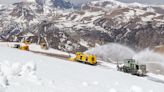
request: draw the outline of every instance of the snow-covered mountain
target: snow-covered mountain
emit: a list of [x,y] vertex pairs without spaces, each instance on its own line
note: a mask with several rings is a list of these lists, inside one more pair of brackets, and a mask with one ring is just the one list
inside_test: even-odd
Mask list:
[[27,2],[36,2],[36,0],[24,0]]
[[[72,9],[68,10],[64,9],[63,4],[67,6],[71,5],[68,1],[48,0],[42,4],[37,3],[43,1],[39,0],[35,2],[22,2],[13,4],[9,7],[5,7],[1,8],[0,13],[0,28],[1,30],[0,37],[2,41],[21,41],[24,39],[28,39],[35,43],[47,42],[51,47],[65,51],[75,52],[78,51],[84,51],[89,48],[111,42],[116,42],[128,45],[134,48],[139,50],[145,48],[162,44],[164,44],[164,10],[163,6],[153,5],[152,6],[135,3],[128,4],[119,2],[114,0],[103,0],[93,1],[82,5],[80,10]],[[34,35],[30,37],[23,37],[28,34]],[[60,9],[57,5],[63,6]]]
[[58,8],[67,9],[72,8],[75,6],[73,4],[66,0],[33,0],[40,5],[45,6],[49,6],[54,8]]
[[73,7],[73,3],[72,5],[69,1],[61,0],[51,0],[53,7],[57,7],[64,8],[68,9]]

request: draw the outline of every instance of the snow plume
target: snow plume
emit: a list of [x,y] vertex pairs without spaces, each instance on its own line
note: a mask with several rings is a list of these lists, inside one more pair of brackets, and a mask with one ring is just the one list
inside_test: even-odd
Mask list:
[[138,52],[136,52],[130,48],[126,46],[115,43],[112,43],[108,44],[94,48],[90,50],[86,51],[86,53],[94,54],[98,56],[97,57],[105,61],[110,62],[114,62],[118,61],[121,64],[124,59],[128,59],[132,58],[135,59],[138,63],[142,63],[147,65],[147,70],[152,73],[159,74],[163,74],[164,76],[164,57],[160,54],[157,53],[152,50],[148,49],[146,49],[137,53]]
[[147,66],[148,71],[156,74],[163,74],[164,76],[164,57],[160,54],[157,53],[152,50],[148,49],[146,49],[142,51],[133,56],[133,57],[137,62],[146,64]]
[[97,57],[102,59],[106,61],[111,61],[111,60],[115,61],[119,60],[117,61],[123,61],[123,59],[131,58],[135,55],[135,51],[134,51],[128,47],[126,46],[115,43],[110,43],[108,44],[94,48],[90,50],[86,51],[86,53],[94,54],[98,56]]
[[136,60],[141,63],[160,63],[164,65],[164,57],[162,55],[155,52],[153,50],[147,49],[144,50],[139,52],[138,53],[127,46],[122,45],[117,43],[111,43],[101,46],[99,46],[95,48],[89,49],[91,50],[86,51],[86,53],[88,53],[98,55],[96,56],[102,59],[109,59],[109,58],[114,61],[119,60],[117,61],[122,61],[123,59],[127,59],[132,58]]
[[164,57],[161,55],[157,53],[152,50],[148,49],[146,49],[142,51],[133,56],[133,58],[139,62],[146,63],[160,63],[164,65]]

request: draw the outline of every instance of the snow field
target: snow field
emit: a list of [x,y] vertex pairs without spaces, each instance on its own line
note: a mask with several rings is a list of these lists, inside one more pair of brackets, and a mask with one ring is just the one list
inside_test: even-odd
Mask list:
[[79,63],[74,62],[70,62],[66,60],[63,60],[35,54],[30,52],[17,50],[18,49],[11,49],[7,47],[0,47],[1,52],[0,53],[0,63],[2,67],[0,68],[2,72],[1,73],[3,74],[0,86],[1,88],[0,92],[163,92],[164,88],[163,89],[164,84],[155,82],[148,80],[145,78],[134,76],[125,73],[119,72],[113,69],[108,69],[100,67],[87,65]]

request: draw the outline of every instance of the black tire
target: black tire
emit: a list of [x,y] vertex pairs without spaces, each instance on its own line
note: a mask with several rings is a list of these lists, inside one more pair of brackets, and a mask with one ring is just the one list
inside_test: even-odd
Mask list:
[[123,68],[123,72],[126,72],[127,74],[127,69],[125,68]]

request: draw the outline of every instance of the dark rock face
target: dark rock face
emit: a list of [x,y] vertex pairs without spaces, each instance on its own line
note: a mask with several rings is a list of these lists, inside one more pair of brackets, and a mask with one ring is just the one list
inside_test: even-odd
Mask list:
[[[22,2],[13,4],[15,6],[13,10],[10,14],[11,16],[19,18],[20,18],[22,15],[24,19],[28,21],[29,21],[33,20],[36,16],[35,15],[31,9],[31,8],[26,5],[26,3]],[[39,7],[38,10],[35,11],[40,11],[42,10],[39,10]],[[37,7],[39,6],[35,6]]]
[[[112,34],[108,37],[110,37],[112,42],[116,42],[118,43],[125,44],[139,50],[142,49],[149,47],[157,46],[163,44],[164,44],[164,33],[163,35],[164,29],[164,24],[162,24],[158,27],[154,25],[151,25],[156,22],[151,21],[153,22],[144,22],[142,23],[147,25],[142,25],[138,28],[134,28],[137,26],[136,22],[132,22],[128,23],[120,28],[115,29],[111,28],[111,25],[110,24],[111,22],[106,19],[102,18],[102,19],[97,20],[94,22],[96,26],[97,25],[103,27],[105,29],[109,30],[111,33]],[[105,23],[106,23],[108,24],[105,25],[102,24]],[[114,24],[113,22],[112,25]],[[108,22],[110,23],[108,23],[107,22]]]
[[[126,44],[136,49],[143,49],[149,47],[156,46],[162,44],[164,44],[164,35],[160,33],[162,32],[160,28],[154,28],[144,27],[142,28],[131,30],[132,31],[124,34],[121,34],[123,36],[119,37],[118,37],[120,34],[118,34],[114,37],[116,37],[116,42],[117,42],[121,43]],[[127,29],[123,30],[125,31],[129,30]]]

